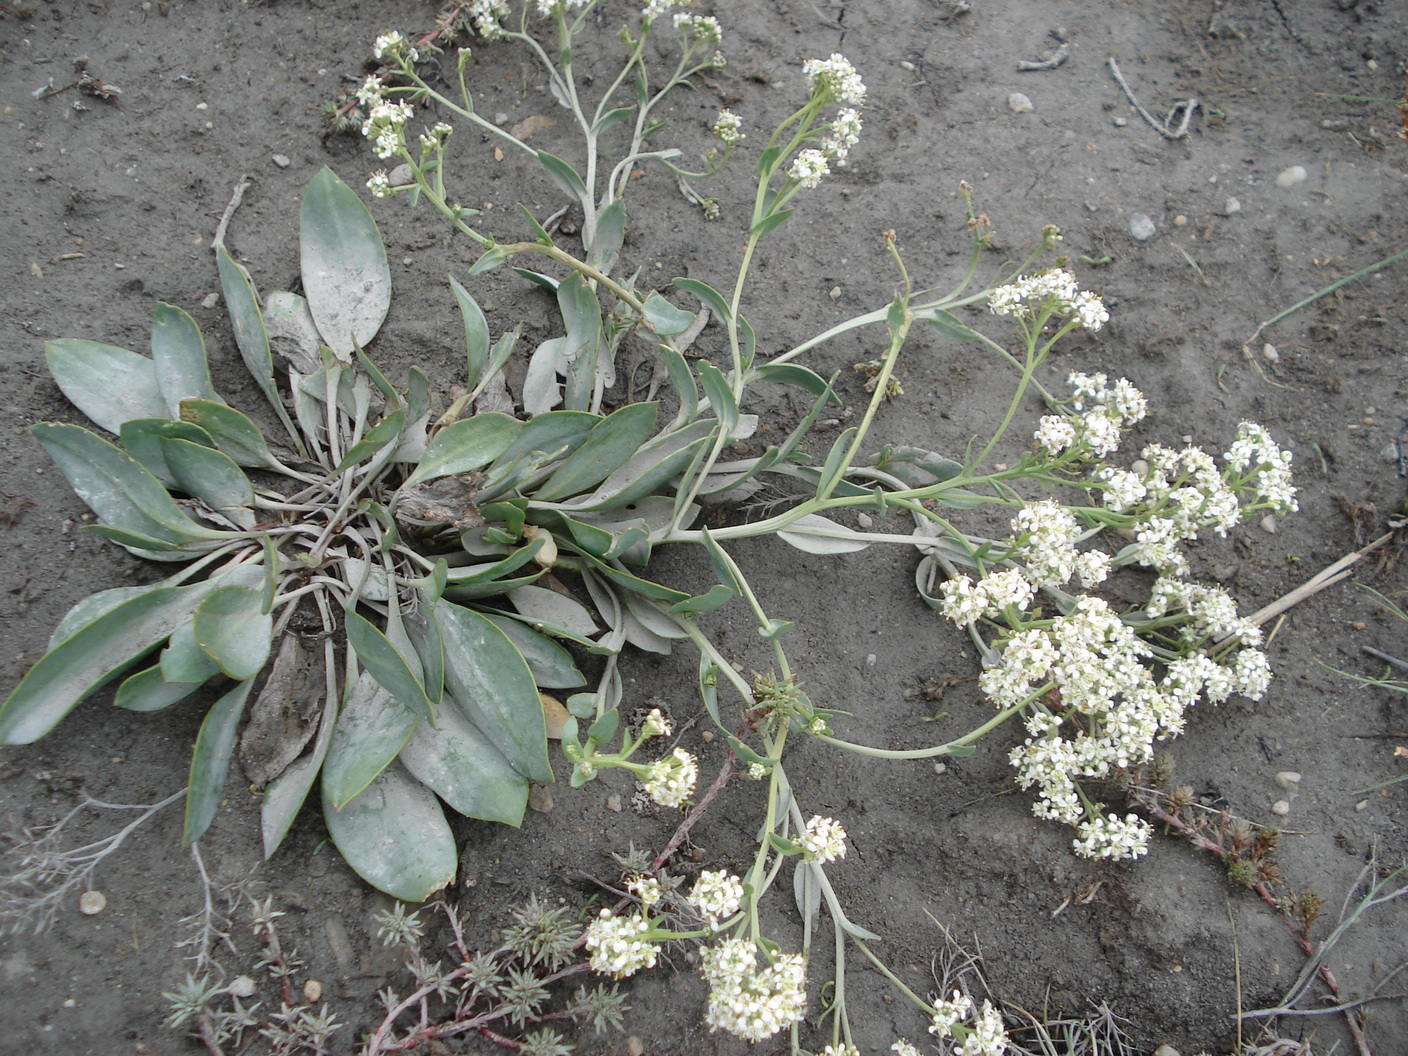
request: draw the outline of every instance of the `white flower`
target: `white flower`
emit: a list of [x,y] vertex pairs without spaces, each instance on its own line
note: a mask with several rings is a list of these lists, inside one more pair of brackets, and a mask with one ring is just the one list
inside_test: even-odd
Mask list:
[[673,16],[674,27],[691,36],[699,43],[719,43],[722,38],[722,31],[718,20],[711,16],[702,16],[679,12]]
[[672,732],[672,726],[659,708],[652,708],[642,724],[640,734],[642,740],[660,736],[670,736]]
[[374,152],[382,159],[390,158],[402,146],[405,126],[414,114],[413,108],[404,101],[391,101],[383,100],[372,106],[362,126],[362,134],[372,142]]
[[803,189],[813,189],[819,185],[821,179],[830,172],[826,156],[822,151],[809,147],[799,153],[788,170],[788,176],[797,181]]
[[711,988],[705,1019],[712,1030],[723,1029],[747,1041],[761,1041],[800,1021],[805,1013],[805,964],[799,954],[778,956],[768,967],[755,971],[757,950],[749,939],[729,939],[713,947],[701,949],[702,973]]
[[921,1056],[919,1050],[911,1043],[907,1039],[899,1038],[891,1045],[891,1051],[897,1054],[897,1056]]
[[739,878],[722,870],[701,872],[686,900],[715,929],[720,921],[730,917],[737,912],[744,895],[743,886]]
[[381,79],[375,75],[369,75],[358,88],[354,94],[360,105],[367,107],[371,107],[383,101]]
[[951,999],[945,1000],[935,999],[929,1032],[941,1039],[951,1037],[951,1027],[967,1018],[973,1008],[971,999],[957,990],[953,990]]
[[855,1046],[845,1042],[838,1044],[829,1044],[823,1047],[818,1054],[818,1056],[861,1056],[859,1049]]
[[373,55],[378,60],[386,58],[396,61],[407,61],[413,63],[419,60],[419,52],[397,31],[392,31],[376,38],[373,48]]
[[584,934],[584,944],[590,953],[590,966],[598,972],[620,978],[626,977],[642,969],[654,966],[658,952],[655,945],[639,937],[649,931],[649,923],[639,915],[616,918],[609,909],[603,909],[598,918],[589,925]]
[[862,124],[859,111],[853,108],[846,108],[841,110],[831,124],[831,131],[821,147],[823,153],[840,167],[844,167],[850,148],[858,143]]
[[511,13],[506,0],[474,0],[467,12],[477,32],[486,40],[497,40],[505,35],[501,25],[502,20]]
[[652,764],[642,781],[645,790],[657,804],[667,807],[679,807],[692,795],[698,774],[698,767],[694,756],[683,749],[677,748],[670,755]]
[[826,92],[833,99],[848,106],[859,107],[864,103],[866,89],[853,65],[839,53],[833,53],[828,60],[810,59],[804,63],[803,69],[813,93]]
[[1083,328],[1096,332],[1110,317],[1098,295],[1079,290],[1074,275],[1066,269],[1054,269],[1022,277],[993,291],[989,298],[989,308],[996,315],[1014,315],[1032,319],[1049,312],[1058,318],[1075,317]]
[[663,893],[660,883],[656,878],[642,875],[630,878],[627,882],[627,889],[637,896],[642,904],[648,907],[658,903]]
[[724,109],[719,112],[712,130],[713,135],[723,142],[727,146],[733,146],[747,137],[741,132],[741,118],[730,110]]
[[378,199],[383,199],[391,196],[392,191],[387,170],[376,170],[367,181],[366,185],[371,194]]
[[1036,443],[1053,455],[1061,455],[1076,444],[1076,430],[1070,419],[1060,415],[1048,415],[1042,417],[1034,436]]
[[1122,819],[1112,812],[1106,815],[1088,818],[1077,827],[1079,836],[1073,843],[1076,853],[1083,857],[1121,859],[1134,859],[1146,853],[1148,841],[1153,829],[1148,823],[1134,814],[1128,814]]
[[676,5],[677,0],[650,0],[642,11],[642,22],[648,23],[667,12]]
[[847,851],[845,831],[841,824],[830,818],[814,815],[806,824],[806,831],[800,838],[805,860],[826,863],[845,857]]
[[954,1056],[1004,1056],[1010,1043],[1000,1015],[990,1002],[985,1000],[981,1012],[974,1020],[962,1044],[954,1050]]

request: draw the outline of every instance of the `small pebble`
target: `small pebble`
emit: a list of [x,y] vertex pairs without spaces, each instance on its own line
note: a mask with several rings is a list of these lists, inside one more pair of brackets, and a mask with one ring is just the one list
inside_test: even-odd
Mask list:
[[202,307],[209,309],[214,308],[219,302],[221,296],[217,293],[212,292],[205,297],[201,302]]
[[1131,216],[1129,230],[1132,237],[1139,241],[1147,241],[1155,236],[1157,229],[1155,223],[1148,215],[1141,213],[1136,213]]
[[947,772],[947,765],[941,762],[937,762],[933,764],[933,770],[935,774],[941,776]]
[[1186,216],[1181,214],[1175,216],[1172,222],[1173,222],[1174,226],[1182,227],[1187,225],[1188,221]]
[[1355,808],[1356,812],[1362,812],[1368,808],[1369,800],[1365,799],[1356,804]]
[[1229,215],[1235,214],[1241,211],[1242,205],[1237,197],[1229,197],[1226,201],[1224,208],[1225,213]]
[[251,997],[256,991],[256,983],[252,978],[246,975],[241,975],[234,978],[226,988],[226,992],[231,996],[242,999]]
[[873,523],[873,519],[867,514],[862,512],[857,514],[857,524],[864,529],[869,529]]
[[494,123],[501,126],[507,124],[510,119],[510,115],[506,112],[500,111],[495,114],[494,119]]
[[1321,125],[1322,129],[1334,131],[1342,131],[1348,129],[1349,125],[1349,120],[1342,118],[1329,118],[1321,121]]
[[713,731],[709,730],[705,730],[700,733],[700,739],[703,743],[710,744],[715,740],[715,735]]
[[1278,518],[1274,515],[1266,515],[1260,522],[1260,528],[1269,534],[1277,534],[1279,523]]
[[390,184],[394,187],[404,186],[416,183],[411,165],[404,163],[393,168],[388,176]]
[[645,1050],[644,1043],[640,1037],[633,1035],[626,1038],[626,1047],[628,1056],[642,1056]]
[[873,653],[866,655],[865,661],[865,665],[872,668],[876,666],[878,659],[877,655]]
[[1152,1056],[1181,1056],[1178,1050],[1169,1044],[1161,1044],[1154,1052]]
[[1098,212],[1100,208],[1099,204],[1091,200],[1087,200],[1084,204],[1087,211],[1093,213]]
[[271,159],[274,165],[281,169],[288,168],[291,164],[291,160],[288,156],[281,154],[273,154]]
[[619,813],[622,809],[622,800],[620,795],[614,793],[606,796],[605,806],[610,811]]
[[1015,92],[1010,94],[1007,99],[1007,105],[1011,111],[1018,114],[1032,112],[1034,109],[1034,105],[1029,97],[1022,93]]
[[829,292],[828,296],[833,300],[838,299],[841,295],[841,290],[839,286],[834,286]]
[[1271,809],[1272,813],[1283,817],[1289,814],[1291,807],[1289,801],[1283,799],[1278,801],[1272,805]]
[[78,907],[81,914],[88,916],[96,915],[104,910],[107,904],[107,898],[103,892],[95,890],[83,892],[78,901]]
[[199,111],[206,111],[208,108],[208,104],[204,102],[201,102],[196,105],[195,109]]
[[1276,362],[1279,358],[1279,352],[1273,344],[1267,343],[1263,346],[1262,352],[1263,358],[1270,362]]
[[315,1004],[321,1000],[323,995],[323,984],[318,979],[308,979],[301,990],[305,1001],[310,1004]]
[[1127,119],[1121,116],[1119,117],[1115,117],[1112,122],[1115,127],[1126,127],[1128,123]]
[[548,813],[553,810],[554,802],[551,792],[544,786],[534,784],[530,790],[527,804],[529,808],[539,813]]
[[1301,773],[1290,771],[1285,771],[1276,774],[1276,781],[1280,787],[1289,792],[1295,791],[1298,787],[1302,779]]
[[1275,181],[1278,187],[1289,188],[1304,182],[1308,177],[1307,171],[1303,166],[1295,165],[1284,170],[1277,176]]

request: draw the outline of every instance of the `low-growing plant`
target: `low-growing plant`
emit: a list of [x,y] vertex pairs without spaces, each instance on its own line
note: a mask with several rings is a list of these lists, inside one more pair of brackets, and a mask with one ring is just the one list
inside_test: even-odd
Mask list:
[[[697,798],[698,762],[684,747],[652,759],[647,748],[673,731],[658,710],[628,730],[617,660],[627,645],[663,653],[684,642],[697,651],[700,702],[730,751],[723,768],[681,825],[691,827],[738,765],[760,787],[758,840],[741,875],[708,868],[682,893],[664,870],[679,839],[626,877],[632,900],[601,911],[581,936],[592,969],[619,979],[656,964],[663,942],[700,941],[709,1026],[755,1042],[789,1028],[798,1050],[813,932],[824,904],[837,936],[827,1008],[830,1056],[855,1052],[845,994],[845,949],[852,944],[966,1056],[1004,1051],[1003,1015],[963,993],[919,995],[869,948],[876,935],[847,915],[825,872],[848,852],[843,823],[808,812],[784,765],[788,741],[803,737],[876,761],[970,755],[979,738],[1018,721],[1026,734],[1009,756],[1038,816],[1073,826],[1075,853],[1114,860],[1144,854],[1152,828],[1139,814],[1111,811],[1097,791],[1178,734],[1193,703],[1263,693],[1270,675],[1259,632],[1225,591],[1192,580],[1186,543],[1295,506],[1289,458],[1262,427],[1243,422],[1220,461],[1200,449],[1145,445],[1134,460],[1115,457],[1148,405],[1129,380],[1073,372],[1059,396],[1037,381],[1055,345],[1076,331],[1098,332],[1109,313],[1057,256],[1054,227],[1027,258],[984,271],[988,221],[968,210],[969,264],[948,293],[912,282],[896,232],[884,234],[897,290],[889,303],[770,357],[770,304],[745,304],[759,248],[858,143],[866,86],[841,54],[805,62],[806,100],[763,140],[744,250],[726,281],[672,280],[687,309],[633,277],[614,280],[626,215],[623,166],[677,155],[643,149],[655,104],[641,42],[669,16],[685,56],[663,90],[683,85],[719,24],[653,0],[622,34],[627,58],[595,108],[583,104],[572,61],[593,0],[530,0],[515,17],[503,0],[454,4],[440,30],[416,41],[387,32],[373,49],[385,67],[359,88],[364,134],[397,171],[373,174],[370,192],[428,201],[483,251],[470,276],[527,256],[559,272],[519,271],[554,292],[565,330],[530,353],[521,399],[528,421],[480,405],[498,385],[519,331],[497,340],[469,290],[453,283],[466,334],[466,394],[434,421],[426,376],[414,367],[403,392],[386,380],[363,351],[383,319],[390,286],[376,228],[353,193],[326,171],[315,178],[302,206],[304,295],[255,296],[247,275],[222,251],[220,273],[240,349],[288,436],[277,446],[214,395],[195,325],[176,308],[158,307],[151,359],[89,342],[51,342],[49,364],[65,393],[127,450],[75,426],[40,425],[35,432],[100,519],[94,530],[143,557],[189,564],[167,582],[97,594],[64,619],[52,646],[0,711],[0,738],[12,744],[41,736],[90,691],[160,647],[159,663],[125,677],[117,704],[154,710],[214,679],[233,679],[204,722],[192,768],[185,838],[196,840],[212,818],[242,712],[262,670],[271,669],[250,721],[298,696],[287,688],[310,667],[320,694],[303,738],[263,762],[265,848],[272,854],[316,781],[332,839],[359,874],[397,897],[420,901],[454,877],[454,848],[439,800],[468,815],[517,824],[530,782],[551,780],[538,688],[577,688],[588,682],[559,640],[596,657],[595,686],[569,696],[561,743],[574,787],[623,768],[662,806],[681,807]],[[793,622],[768,610],[730,544],[769,535],[820,558],[888,543],[916,553],[919,594],[973,642],[993,717],[924,749],[885,750],[838,736],[847,715],[804,692],[785,648]],[[501,138],[505,134],[475,112],[463,49],[454,62],[461,98],[443,96],[435,42],[465,23],[485,39],[527,46],[584,137],[577,164],[526,146],[585,219],[581,256],[561,247],[531,214],[527,241],[498,239],[450,190],[445,112]],[[961,456],[875,441],[903,350],[925,340],[974,342],[1014,369],[1017,378],[1001,420]],[[823,451],[809,449],[811,428],[838,393],[802,361],[812,349],[865,327],[884,333],[868,375],[865,412]],[[748,458],[729,457],[758,424],[745,408],[760,380],[805,390],[811,408],[783,440]],[[675,412],[661,427],[659,405],[616,398],[615,353],[628,332],[656,346]],[[772,652],[773,671],[746,679],[697,617],[728,604],[754,624]],[[699,594],[651,579],[653,551],[674,544],[706,553],[718,583]],[[805,921],[800,951],[788,952],[763,930],[762,902],[784,877]],[[765,481],[788,498],[762,519],[699,527],[699,503],[755,496]],[[1015,461],[995,462],[1035,395],[1048,409]],[[635,129],[615,172],[600,182],[601,134],[614,124]],[[719,328],[720,362],[684,357],[687,344],[708,324]],[[742,139],[743,120],[724,111],[714,130],[729,149]],[[273,354],[289,348],[288,397],[276,387]],[[1125,577],[1117,596],[1101,585],[1127,568],[1156,574]],[[257,489],[243,466],[285,483]],[[418,106],[435,119],[412,144]],[[969,313],[985,306],[1000,335]],[[991,535],[992,511],[1009,526]]]

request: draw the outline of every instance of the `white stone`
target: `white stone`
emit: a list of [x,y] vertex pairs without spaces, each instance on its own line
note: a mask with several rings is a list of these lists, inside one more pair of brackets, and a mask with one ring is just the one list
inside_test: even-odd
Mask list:
[[1302,166],[1296,165],[1287,168],[1278,175],[1275,181],[1278,187],[1289,188],[1304,182],[1308,177],[1307,170]]
[[1153,220],[1144,213],[1136,213],[1131,216],[1129,230],[1132,237],[1139,241],[1148,241],[1155,236],[1157,229]]
[[1026,94],[1015,92],[1010,94],[1007,99],[1007,105],[1011,111],[1018,114],[1032,112],[1035,108],[1030,98]]

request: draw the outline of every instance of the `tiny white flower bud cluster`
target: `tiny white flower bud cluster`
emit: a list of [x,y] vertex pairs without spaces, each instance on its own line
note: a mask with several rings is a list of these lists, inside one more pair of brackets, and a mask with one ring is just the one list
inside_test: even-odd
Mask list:
[[719,43],[722,39],[722,29],[717,19],[712,16],[691,15],[682,11],[673,15],[673,23],[676,29],[680,30],[699,43]]
[[398,31],[391,31],[376,38],[373,47],[373,57],[379,60],[386,59],[399,62],[404,61],[412,63],[419,61],[420,57],[418,50]]
[[375,199],[383,199],[392,196],[392,190],[387,170],[376,170],[366,182],[366,186]]
[[[940,1039],[961,1037],[962,1041],[952,1051],[955,1056],[1004,1056],[1010,1043],[1000,1013],[985,999],[981,1010],[970,1023],[966,1022],[973,1013],[973,1004],[970,998],[955,989],[950,1000],[935,1000],[929,1032]],[[902,1051],[895,1045],[895,1051]]]
[[693,755],[684,749],[676,748],[670,755],[652,764],[641,782],[646,792],[656,803],[666,807],[681,807],[693,793],[698,774],[698,765]]
[[648,876],[638,875],[627,879],[627,889],[637,897],[644,906],[653,906],[659,902],[664,892],[658,879]]
[[1060,587],[1078,575],[1084,586],[1089,587],[1104,581],[1108,576],[1110,557],[1101,551],[1077,551],[1075,545],[1082,532],[1073,515],[1055,501],[1049,499],[1024,507],[1010,524],[1016,541],[1012,553],[1024,564],[1026,576],[1038,587]]
[[839,822],[827,817],[814,816],[806,823],[806,830],[799,840],[803,850],[805,860],[811,862],[828,863],[845,857],[847,851],[845,830]]
[[1074,275],[1067,269],[1053,269],[1048,271],[1026,276],[993,291],[989,299],[989,308],[995,315],[1006,316],[1013,315],[1028,319],[1035,319],[1049,314],[1062,319],[1075,317],[1081,326],[1092,331],[1098,331],[1109,318],[1108,312],[1100,298],[1092,292],[1079,290]]
[[705,1019],[712,1030],[723,1029],[749,1042],[761,1041],[800,1021],[805,1013],[805,964],[800,954],[778,956],[772,964],[760,970],[756,968],[757,950],[750,939],[730,939],[702,950],[702,973],[711,988]]
[[711,928],[717,928],[720,921],[733,916],[738,910],[744,895],[743,886],[739,878],[722,870],[712,871],[701,871],[686,900],[707,922]]
[[405,126],[414,114],[413,108],[403,100],[391,101],[382,99],[373,105],[362,127],[362,134],[372,142],[374,152],[380,159],[387,159],[393,156],[403,143]]
[[843,108],[831,122],[831,131],[822,144],[822,152],[839,167],[845,167],[850,148],[858,144],[862,125],[859,111],[853,108]]
[[821,1049],[817,1056],[861,1056],[859,1049],[853,1044],[843,1042],[838,1044],[828,1044]]
[[733,146],[745,138],[745,134],[741,130],[741,118],[729,109],[721,109],[712,130],[713,135],[727,146]]
[[866,88],[854,66],[839,53],[833,53],[828,60],[811,59],[804,62],[803,69],[813,93],[826,92],[831,99],[851,107],[858,107],[864,104]]
[[669,737],[672,732],[672,726],[659,708],[652,708],[641,725],[641,739],[647,739],[660,736]]
[[649,923],[638,914],[618,918],[608,909],[603,909],[598,918],[587,927],[584,936],[584,944],[589,952],[591,967],[598,972],[611,975],[618,979],[631,975],[640,970],[655,966],[658,954],[657,946],[641,937],[649,931]]

